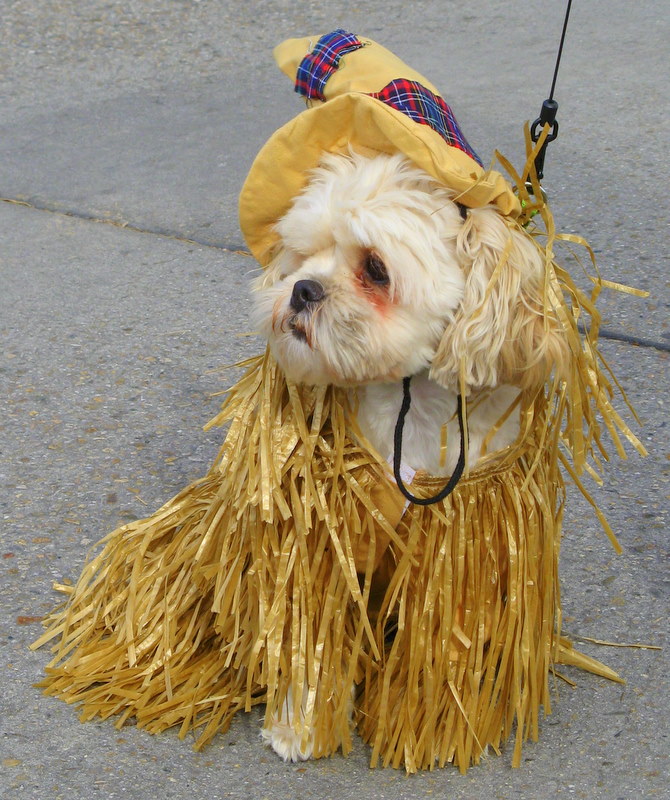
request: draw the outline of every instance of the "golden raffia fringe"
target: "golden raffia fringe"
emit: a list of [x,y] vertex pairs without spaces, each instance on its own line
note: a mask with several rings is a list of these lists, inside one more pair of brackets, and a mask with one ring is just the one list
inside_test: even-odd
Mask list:
[[[572,350],[571,375],[521,399],[521,433],[516,444],[483,460],[442,504],[410,508],[403,514],[388,467],[355,432],[351,398],[342,389],[301,387],[288,383],[270,355],[253,358],[211,425],[229,425],[225,442],[211,470],[149,518],[121,527],[101,541],[101,550],[86,566],[64,605],[47,620],[47,630],[34,647],[56,640],[43,689],[81,707],[82,719],[118,715],[118,727],[131,718],[153,733],[178,724],[181,737],[198,728],[197,749],[228,727],[235,712],[266,703],[266,723],[293,702],[296,733],[313,731],[315,756],[351,749],[350,703],[355,684],[354,724],[372,749],[371,763],[416,770],[452,763],[464,771],[490,747],[497,752],[515,729],[513,764],[519,765],[523,740],[537,737],[540,712],[551,710],[549,676],[555,664],[570,663],[616,680],[614,671],[576,652],[561,634],[558,562],[564,493],[563,469],[585,493],[580,476],[585,470],[593,475],[606,455],[601,436],[603,425],[622,456],[622,435],[641,453],[645,450],[612,407],[613,389],[596,346],[599,317],[592,302],[553,261],[554,224],[546,207],[526,194],[527,208],[543,219],[547,273],[544,302],[560,317]],[[433,492],[436,484],[427,477],[412,484],[416,494]],[[531,165],[518,180],[535,180]],[[576,325],[588,321],[586,335]]]

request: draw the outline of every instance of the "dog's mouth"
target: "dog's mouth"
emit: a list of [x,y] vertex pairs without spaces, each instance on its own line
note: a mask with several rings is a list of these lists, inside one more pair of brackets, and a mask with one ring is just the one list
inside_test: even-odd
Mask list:
[[288,326],[291,331],[293,337],[299,341],[306,343],[311,347],[311,342],[306,328],[303,322],[297,314],[288,320]]
[[299,341],[307,343],[307,335],[304,329],[296,327],[292,327],[292,333],[293,337]]

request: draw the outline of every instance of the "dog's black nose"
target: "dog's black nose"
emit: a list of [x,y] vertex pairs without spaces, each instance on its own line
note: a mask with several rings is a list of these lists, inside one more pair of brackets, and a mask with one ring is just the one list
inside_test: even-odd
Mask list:
[[323,300],[325,296],[324,290],[321,284],[313,280],[299,280],[294,285],[290,301],[291,308],[297,313],[301,312],[308,304],[317,304]]

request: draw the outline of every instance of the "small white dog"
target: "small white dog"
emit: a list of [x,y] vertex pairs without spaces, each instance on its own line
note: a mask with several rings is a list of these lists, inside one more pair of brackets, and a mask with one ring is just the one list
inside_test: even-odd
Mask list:
[[[47,692],[81,704],[83,718],[121,713],[153,731],[202,727],[197,748],[228,727],[235,712],[266,702],[263,736],[281,757],[292,761],[350,751],[353,724],[371,748],[371,761],[412,771],[453,763],[463,771],[489,748],[498,752],[516,729],[512,764],[520,765],[522,741],[537,737],[541,706],[548,710],[552,664],[570,662],[612,678],[612,672],[573,651],[561,635],[558,559],[564,491],[561,462],[574,477],[602,452],[601,419],[618,445],[618,430],[644,454],[642,446],[612,408],[610,380],[600,368],[596,346],[598,320],[591,303],[553,260],[553,223],[549,209],[524,191],[526,178],[536,185],[531,151],[514,187],[499,173],[486,169],[463,135],[448,104],[428,80],[372,40],[338,29],[327,34],[287,40],[274,49],[276,60],[308,107],[272,134],[254,160],[240,195],[240,228],[263,272],[255,286],[255,317],[273,352],[252,360],[213,424],[231,423],[219,456],[208,472],[150,517],[121,527],[105,539],[39,643],[58,638],[44,687]],[[535,211],[544,225],[522,227]],[[586,320],[589,334],[580,336],[578,322]],[[384,462],[392,459],[396,486]]]
[[[392,459],[396,421],[402,400],[402,379],[412,375],[412,404],[405,425],[402,462],[413,471],[422,470],[433,476],[452,474],[460,452],[460,437],[455,415],[462,360],[466,367],[464,378],[468,388],[468,462],[471,469],[485,452],[494,452],[514,442],[519,432],[518,412],[513,414],[520,390],[542,385],[552,370],[560,373],[567,354],[560,326],[542,310],[544,267],[538,248],[523,231],[505,222],[494,207],[467,209],[454,201],[454,193],[400,155],[368,157],[352,152],[342,155],[325,155],[303,192],[277,226],[281,244],[277,255],[255,285],[256,320],[287,376],[297,382],[346,386],[356,395],[359,429],[382,457]],[[310,757],[312,745],[291,717],[292,699],[288,697],[286,718],[277,719],[264,734],[281,757],[294,760]],[[443,426],[448,425],[446,458],[441,446]]]

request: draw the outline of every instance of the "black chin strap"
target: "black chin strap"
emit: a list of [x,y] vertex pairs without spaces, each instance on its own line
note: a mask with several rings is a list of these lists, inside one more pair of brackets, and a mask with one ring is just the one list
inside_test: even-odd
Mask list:
[[459,391],[457,401],[457,413],[461,440],[459,457],[456,467],[447,484],[437,495],[427,498],[416,498],[404,485],[400,472],[402,456],[402,440],[405,418],[410,408],[411,403],[410,386],[411,377],[405,377],[403,381],[403,400],[395,428],[393,466],[395,480],[402,494],[410,501],[418,505],[424,506],[436,503],[444,499],[453,491],[461,477],[465,466],[465,426],[464,421],[463,398]]
[[468,208],[464,205],[456,201],[456,205],[463,220],[467,219],[468,212]]

